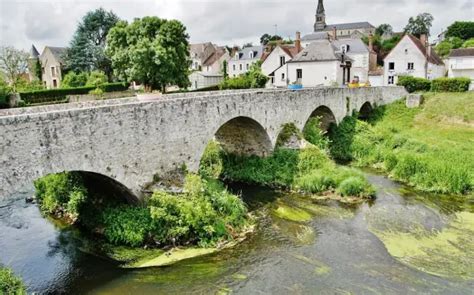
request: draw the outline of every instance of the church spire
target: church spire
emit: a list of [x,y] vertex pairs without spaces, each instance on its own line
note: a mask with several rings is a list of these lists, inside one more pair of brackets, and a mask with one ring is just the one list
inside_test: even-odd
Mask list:
[[314,25],[314,30],[315,32],[324,30],[326,26],[325,17],[325,11],[324,7],[323,0],[319,0],[316,12],[316,21]]

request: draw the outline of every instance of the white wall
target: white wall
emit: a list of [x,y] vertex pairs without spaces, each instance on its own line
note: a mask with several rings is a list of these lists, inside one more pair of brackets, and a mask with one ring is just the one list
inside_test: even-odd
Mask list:
[[383,75],[380,75],[376,76],[368,76],[368,80],[371,86],[375,87],[378,86],[383,86],[384,84],[384,77]]
[[347,55],[353,60],[351,71],[351,81],[353,80],[354,76],[358,76],[360,82],[365,82],[368,80],[369,62],[369,53],[352,53],[349,51]]
[[270,54],[263,63],[262,66],[262,70],[263,74],[267,75],[267,76],[273,72],[281,66],[280,61],[280,57],[283,56],[285,57],[285,63],[291,60],[291,56],[286,53],[281,47],[277,46]]
[[199,72],[194,72],[189,75],[189,79],[191,83],[191,85],[190,90],[194,90],[208,87],[213,86],[220,84],[223,80],[223,76],[205,76],[203,75]]
[[[249,59],[235,60],[235,58],[233,58],[229,60],[229,68],[228,73],[230,77],[234,77],[238,76],[247,72],[247,64],[249,69],[250,69],[251,65],[255,63],[261,59]],[[242,65],[242,70],[240,70],[240,65]],[[235,71],[234,68],[234,64],[235,66]]]
[[320,62],[302,62],[288,63],[288,78],[290,83],[297,81],[297,69],[302,69],[303,75],[301,82],[304,87],[330,86],[336,83],[339,85],[342,84],[342,70],[339,66],[339,61],[322,61]]
[[474,90],[474,56],[467,57],[453,57],[449,58],[448,63],[448,77],[452,78],[461,77],[466,77],[471,79],[470,90]]

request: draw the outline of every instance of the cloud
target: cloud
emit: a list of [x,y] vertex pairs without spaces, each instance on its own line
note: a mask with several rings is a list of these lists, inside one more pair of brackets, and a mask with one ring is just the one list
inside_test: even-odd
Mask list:
[[[262,33],[276,33],[285,37],[293,37],[296,31],[308,34],[312,29],[317,1],[313,0],[187,0],[141,0],[137,1],[115,0],[61,0],[48,1],[44,0],[0,0],[0,45],[11,45],[26,49],[33,43],[40,48],[46,45],[67,46],[75,30],[77,24],[86,12],[101,7],[116,12],[121,18],[131,21],[135,18],[150,15],[166,18],[174,18],[183,22],[186,26],[192,42],[212,41],[221,44],[233,45],[251,41],[257,43]],[[396,31],[402,30],[409,17],[424,12],[431,12],[435,18],[432,30],[433,36],[456,20],[472,20],[472,0],[452,0],[448,3],[444,0],[402,0],[398,1],[388,0],[348,0],[330,1],[326,0],[325,5],[328,23],[368,21],[374,25],[390,22]]]

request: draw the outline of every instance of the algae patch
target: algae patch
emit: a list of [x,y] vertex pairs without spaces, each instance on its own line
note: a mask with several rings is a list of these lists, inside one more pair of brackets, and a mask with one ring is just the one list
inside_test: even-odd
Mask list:
[[443,277],[455,279],[471,280],[474,279],[474,213],[466,212],[459,212],[454,214],[452,220],[443,228],[439,230],[428,230],[421,226],[413,226],[410,231],[404,232],[389,230],[380,230],[369,228],[385,245],[389,253],[400,262],[424,272]]
[[154,267],[170,265],[183,260],[192,258],[213,253],[219,250],[216,248],[191,248],[183,249],[175,248],[160,255],[152,259],[140,260],[126,266],[126,267],[131,268],[139,268]]
[[329,266],[322,262],[315,259],[311,259],[302,255],[296,254],[289,254],[293,257],[307,264],[309,264],[315,266],[314,273],[317,275],[325,275],[330,273],[331,272],[331,268]]
[[305,222],[311,220],[312,218],[311,214],[306,211],[301,209],[288,206],[287,205],[279,204],[277,208],[273,211],[276,216],[280,218],[292,221],[301,222]]

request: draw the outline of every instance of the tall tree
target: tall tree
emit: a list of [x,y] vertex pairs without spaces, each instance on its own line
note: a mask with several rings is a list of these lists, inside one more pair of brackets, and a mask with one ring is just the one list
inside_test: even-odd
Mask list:
[[79,24],[71,42],[66,57],[66,66],[70,69],[76,72],[86,71],[87,72],[98,70],[103,71],[111,79],[112,73],[111,62],[105,54],[105,50],[107,35],[110,29],[115,26],[119,20],[118,16],[111,11],[107,11],[100,7],[99,9],[88,12]]
[[155,17],[145,17],[141,19],[136,19],[129,25],[126,21],[119,22],[110,32],[107,38],[107,48],[106,52],[111,60],[115,75],[122,79],[129,81],[136,81],[142,83],[147,91],[158,89],[164,91],[166,86],[171,85],[176,85],[180,87],[185,87],[189,86],[188,71],[190,63],[188,50],[189,44],[185,26],[181,22],[174,20],[166,20]]
[[393,33],[393,29],[391,25],[389,24],[381,24],[376,28],[375,33],[376,35],[383,36],[385,34],[389,34],[389,35]]
[[446,37],[457,37],[463,40],[468,40],[466,39],[474,38],[474,22],[470,21],[457,21],[448,27],[446,34]]
[[5,47],[0,47],[0,69],[5,77],[7,81],[14,91],[16,91],[17,85],[21,82],[22,76],[26,72],[28,65],[28,59],[29,55],[26,51],[16,49],[10,46]]
[[434,17],[429,13],[423,13],[421,14],[420,14],[415,17],[410,17],[407,25],[404,29],[405,33],[411,34],[416,36],[419,37],[423,34],[429,35],[430,33],[430,28],[432,27],[432,23],[434,19]]

